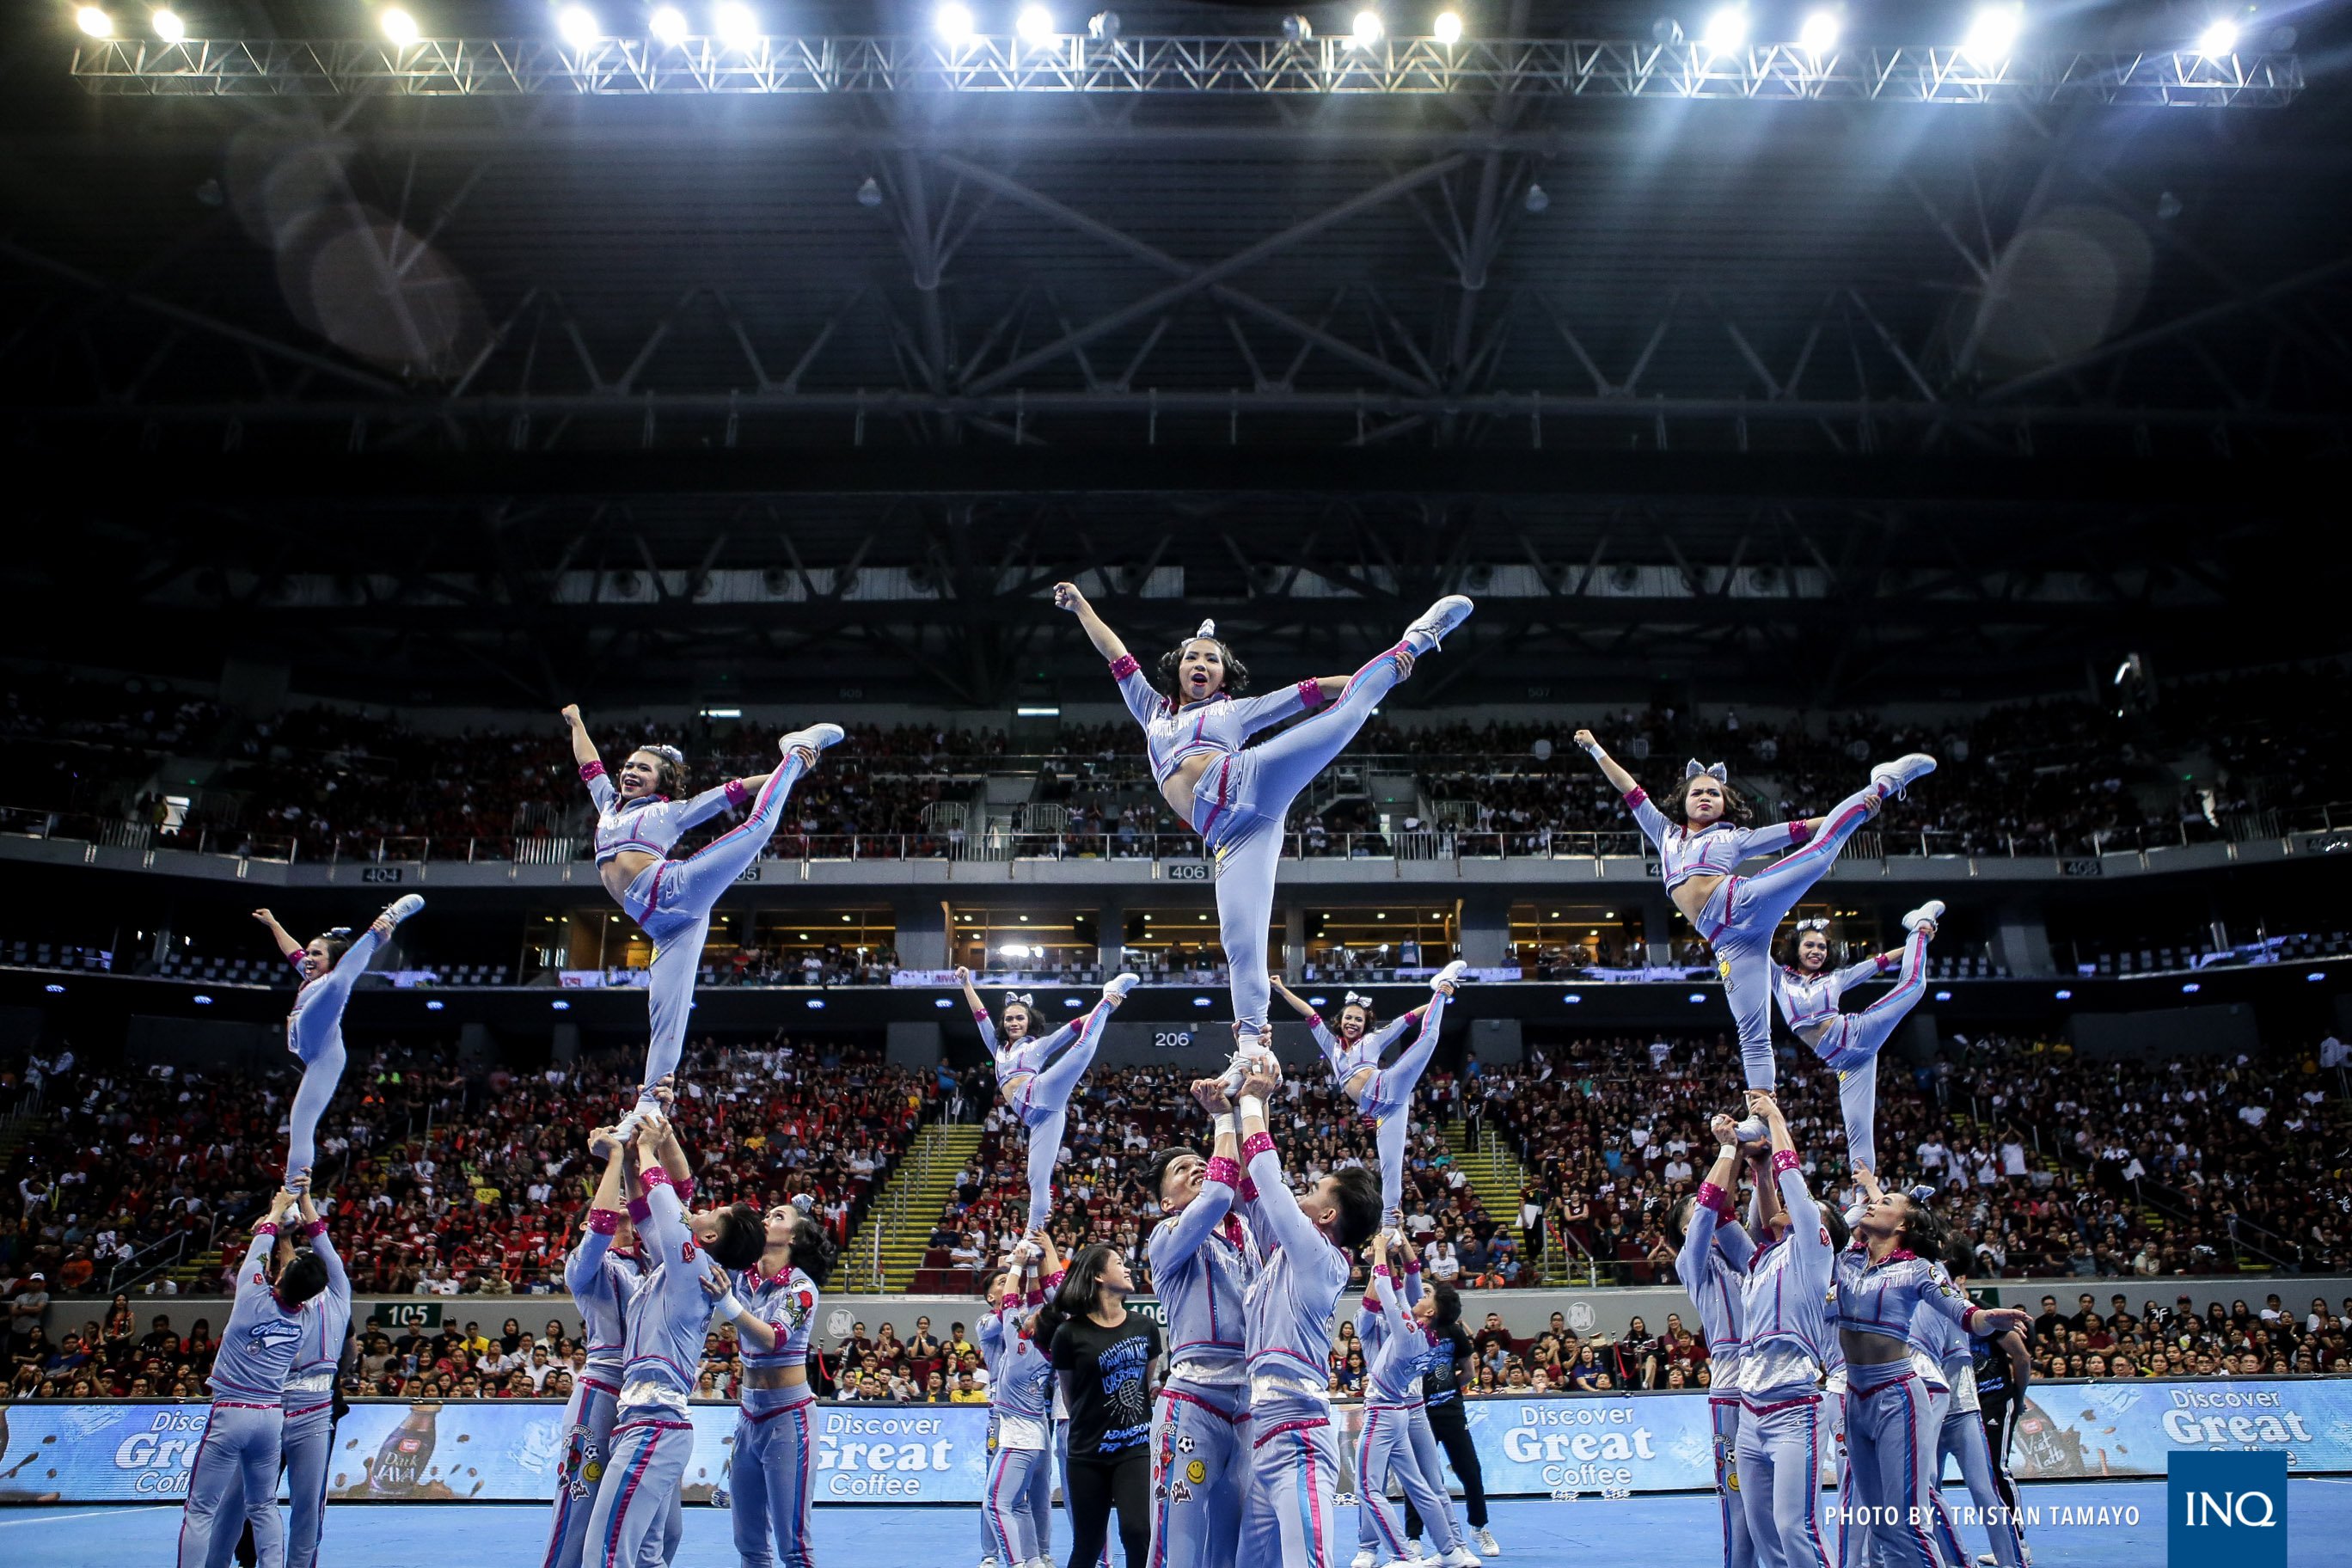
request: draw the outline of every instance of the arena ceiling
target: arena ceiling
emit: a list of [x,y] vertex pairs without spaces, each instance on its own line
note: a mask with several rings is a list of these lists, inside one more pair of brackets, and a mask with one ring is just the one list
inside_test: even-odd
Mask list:
[[[306,40],[367,39],[364,6],[219,5],[203,16],[210,64],[73,40],[65,7],[24,8],[0,108],[0,366],[21,499],[5,579],[36,651],[204,677],[233,655],[288,659],[298,689],[398,700],[833,697],[985,705],[1097,691],[1097,666],[1043,588],[1085,571],[1116,625],[1154,643],[1210,613],[1247,647],[1325,666],[1385,642],[1434,593],[1466,587],[1486,605],[1416,704],[1691,684],[1748,700],[1850,701],[2055,690],[2136,650],[2159,673],[2345,648],[2341,498],[2352,396],[2352,128],[2330,14],[2262,20],[2231,90],[2181,103],[2180,15],[2098,10],[2047,26],[1981,102],[1897,102],[1905,45],[1947,41],[1958,7],[1875,18],[1877,87],[1784,102],[1769,61],[1712,97],[1679,89],[1643,12],[1470,16],[1472,32],[1529,38],[1455,80],[1215,77],[1188,39],[1265,40],[1272,13],[1171,5],[1126,11],[1126,69],[988,91],[882,49],[891,78],[749,91],[490,71],[436,79],[412,57],[339,77]],[[542,5],[417,6],[450,39],[548,39]],[[818,17],[839,37],[920,36],[913,11]]]

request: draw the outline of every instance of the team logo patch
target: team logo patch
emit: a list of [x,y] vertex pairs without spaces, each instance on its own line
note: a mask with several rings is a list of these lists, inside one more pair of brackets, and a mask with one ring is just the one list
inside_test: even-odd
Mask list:
[[1195,1485],[1202,1484],[1207,1477],[1204,1462],[1195,1459],[1187,1464],[1185,1474],[1187,1480]]
[[681,1261],[691,1262],[696,1255],[696,1247],[694,1242],[689,1238],[682,1244]]
[[1196,1445],[1195,1440],[1189,1433],[1177,1438],[1175,1445],[1178,1451],[1188,1453],[1194,1451]]

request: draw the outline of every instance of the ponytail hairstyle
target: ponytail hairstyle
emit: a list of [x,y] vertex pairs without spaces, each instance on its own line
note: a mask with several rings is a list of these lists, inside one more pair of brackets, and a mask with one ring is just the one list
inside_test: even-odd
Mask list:
[[1905,1218],[1901,1232],[1901,1246],[1919,1257],[1930,1259],[1940,1259],[1953,1235],[1949,1225],[1916,1195],[1905,1194]]
[[676,798],[686,794],[687,766],[684,753],[675,746],[658,743],[648,743],[633,748],[633,753],[643,753],[654,759],[656,763],[657,793]]
[[1174,647],[1163,653],[1158,663],[1159,688],[1173,700],[1181,702],[1181,664],[1184,652],[1193,642],[1209,641],[1216,647],[1225,673],[1222,692],[1237,697],[1246,693],[1250,679],[1247,668],[1228,644],[1216,636],[1214,620],[1205,618],[1192,637],[1181,640]]
[[807,1213],[802,1213],[796,1226],[789,1257],[789,1267],[800,1269],[820,1289],[825,1285],[836,1260],[837,1249],[834,1239],[822,1225]]

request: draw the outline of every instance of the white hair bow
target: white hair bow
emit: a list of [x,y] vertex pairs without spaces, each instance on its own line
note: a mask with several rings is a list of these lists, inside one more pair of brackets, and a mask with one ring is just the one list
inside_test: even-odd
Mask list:
[[1825,917],[1797,921],[1795,929],[1800,931],[1815,931],[1825,932],[1828,929],[1830,922]]
[[1720,762],[1708,765],[1704,765],[1695,759],[1686,762],[1685,779],[1690,779],[1704,773],[1711,776],[1720,782],[1727,782],[1727,765]]
[[678,748],[666,744],[649,744],[639,749],[660,757],[675,764],[682,766],[685,762],[684,754]]
[[1345,994],[1344,1004],[1362,1006],[1369,1010],[1373,1006],[1373,1000],[1370,996],[1356,994],[1350,990]]
[[1194,634],[1195,639],[1213,638],[1216,637],[1216,627],[1213,619],[1204,618]]
[[1003,998],[1006,1004],[1017,1002],[1026,1005],[1034,1006],[1033,994],[1013,993],[1008,991]]

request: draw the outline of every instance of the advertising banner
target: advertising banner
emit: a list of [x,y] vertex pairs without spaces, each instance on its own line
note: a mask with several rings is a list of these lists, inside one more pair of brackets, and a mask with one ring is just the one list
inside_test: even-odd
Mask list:
[[[2352,1473],[2352,1378],[2266,1381],[2041,1384],[2032,1389],[2009,1455],[2019,1480],[2162,1476],[2175,1453],[2280,1453],[2293,1473]],[[1706,1490],[1712,1486],[1711,1425],[1703,1392],[1489,1398],[1466,1401],[1467,1423],[1491,1496],[1551,1496]],[[372,1401],[354,1405],[336,1430],[327,1487],[335,1500],[534,1500],[551,1499],[563,1436],[562,1405],[540,1402]],[[204,1404],[163,1402],[30,1403],[0,1404],[0,1503],[175,1500],[183,1496],[209,1410]],[[985,1405],[819,1405],[814,1500],[820,1502],[976,1502],[982,1495],[987,1457]],[[686,1472],[685,1500],[725,1505],[737,1415],[731,1404],[690,1406],[697,1444]],[[1343,1494],[1356,1490],[1352,1467],[1362,1407],[1336,1407]]]

